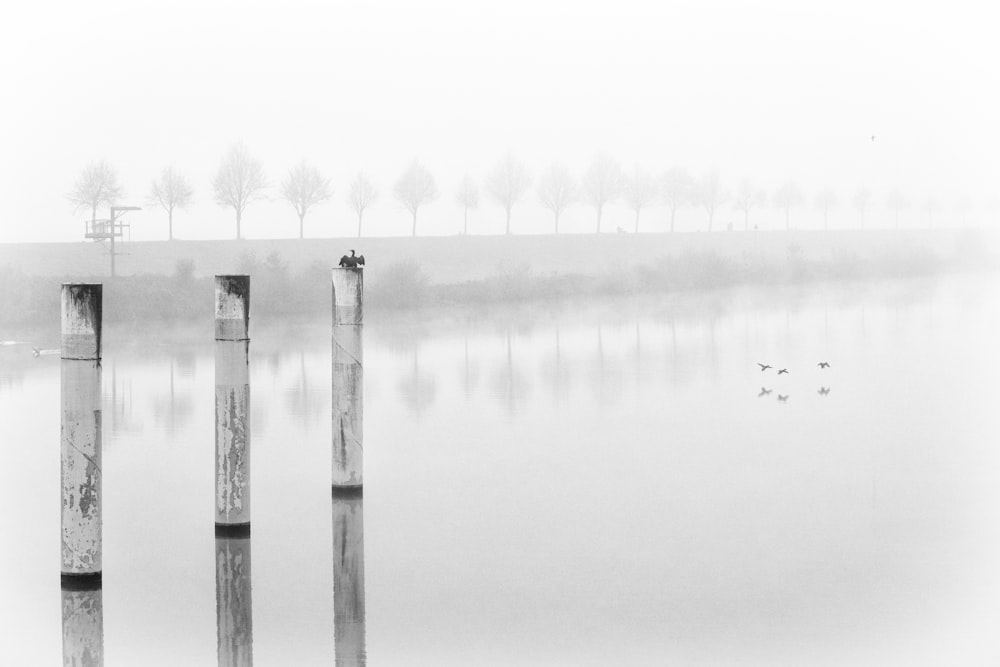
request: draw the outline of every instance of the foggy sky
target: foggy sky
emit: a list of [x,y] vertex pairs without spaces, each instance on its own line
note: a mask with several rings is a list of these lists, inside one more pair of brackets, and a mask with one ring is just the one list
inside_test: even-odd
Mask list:
[[[392,182],[415,157],[436,176],[441,198],[421,212],[420,233],[453,234],[462,227],[453,193],[465,172],[480,180],[508,149],[528,165],[534,177],[555,160],[579,174],[597,151],[610,151],[627,170],[635,163],[657,172],[678,164],[698,173],[715,166],[732,189],[746,176],[771,193],[789,177],[799,184],[810,203],[792,225],[816,226],[811,196],[822,186],[838,190],[843,203],[860,185],[873,188],[875,224],[888,223],[884,195],[897,186],[915,200],[932,194],[946,203],[966,193],[980,206],[999,183],[1000,53],[989,22],[977,5],[954,2],[930,7],[901,2],[637,2],[443,1],[132,3],[123,1],[18,3],[1,24],[0,191],[5,207],[0,242],[80,240],[85,214],[73,212],[65,197],[81,167],[103,157],[115,166],[128,194],[123,202],[148,208],[132,216],[133,239],[166,239],[166,214],[144,204],[151,180],[169,163],[187,175],[195,189],[196,206],[174,216],[178,238],[232,238],[233,213],[214,204],[209,186],[224,150],[240,139],[262,161],[273,186],[303,157],[331,177],[335,196],[306,217],[307,236],[351,235],[357,226],[344,201],[349,181],[359,169],[370,174],[382,196],[365,218],[366,234],[408,234],[410,216],[391,198]],[[298,219],[272,188],[273,202],[250,205],[244,220],[245,238],[296,236]],[[503,231],[503,210],[486,198],[470,219],[470,230],[483,234]],[[547,231],[548,215],[532,202],[514,207],[514,232]],[[567,211],[561,230],[592,231],[593,212],[578,205]],[[631,213],[615,205],[607,212],[604,230],[631,226]],[[646,229],[662,229],[665,212],[644,213]],[[703,214],[688,213],[679,229],[703,228]],[[726,208],[716,228],[743,218]],[[778,213],[767,209],[771,229],[784,226]],[[847,227],[849,205],[838,214]]]

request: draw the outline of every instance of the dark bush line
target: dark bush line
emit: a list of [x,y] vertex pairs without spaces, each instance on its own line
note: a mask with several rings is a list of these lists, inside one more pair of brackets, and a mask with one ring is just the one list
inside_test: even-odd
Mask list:
[[[486,279],[449,284],[433,284],[418,263],[409,260],[372,271],[366,276],[366,309],[393,310],[431,305],[463,306],[493,303],[555,300],[579,296],[618,296],[630,294],[714,289],[745,285],[789,284],[829,280],[861,280],[925,275],[968,268],[996,268],[996,263],[982,259],[971,263],[968,256],[947,261],[920,249],[886,250],[870,260],[846,255],[824,260],[805,260],[793,245],[782,262],[748,256],[728,257],[712,252],[688,253],[661,257],[654,262],[595,275],[573,274],[536,274],[528,265],[502,264]],[[193,264],[180,260],[173,275],[125,275],[112,282],[101,276],[91,280],[105,283],[105,318],[112,322],[211,318],[213,298],[213,278],[193,276]],[[330,308],[329,268],[317,261],[292,276],[287,263],[274,252],[262,261],[251,255],[243,256],[238,271],[251,274],[251,313],[289,315]],[[8,268],[0,268],[0,326],[57,321],[59,308],[58,279],[27,276]]]

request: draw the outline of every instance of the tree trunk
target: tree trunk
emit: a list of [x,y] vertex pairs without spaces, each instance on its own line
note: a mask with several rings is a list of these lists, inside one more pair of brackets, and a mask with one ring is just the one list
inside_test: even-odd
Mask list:
[[417,210],[415,208],[413,211],[412,232],[412,236],[415,238],[416,234]]
[[173,240],[172,229],[172,206],[168,211],[168,240]]
[[555,234],[559,234],[559,220],[560,214],[558,210],[556,210],[555,213]]
[[748,210],[746,209],[744,210],[745,216],[745,231],[749,231],[748,216]]
[[636,209],[635,224],[635,233],[637,234],[639,231],[639,225],[640,209],[638,208]]
[[601,222],[602,214],[602,206],[598,206],[596,210],[597,212],[597,225],[595,233],[600,233]]
[[708,232],[712,231],[714,215],[714,210],[710,210],[709,213],[708,228]]
[[670,232],[673,233],[675,229],[675,219],[676,207],[671,207],[670,228]]
[[506,209],[506,223],[505,234],[510,236],[510,225],[511,211],[511,207],[507,206]]
[[299,238],[302,239],[304,238],[304,213],[300,213],[302,214],[299,214],[300,224],[300,233]]
[[238,207],[236,210],[236,223],[237,231],[236,238],[238,241],[241,237],[241,211]]
[[467,235],[468,208],[468,206],[467,205],[464,209],[463,228],[463,235]]
[[362,232],[362,225],[363,209],[362,209],[358,211],[358,238],[361,238]]

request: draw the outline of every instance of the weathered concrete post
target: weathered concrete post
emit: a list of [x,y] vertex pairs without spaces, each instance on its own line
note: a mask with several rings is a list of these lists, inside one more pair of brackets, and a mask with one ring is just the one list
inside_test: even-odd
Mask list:
[[363,350],[362,337],[363,315],[363,267],[333,268],[332,274],[333,319],[332,332],[332,378],[333,486],[335,491],[348,492],[361,489],[363,484]]
[[335,664],[344,667],[363,667],[366,663],[365,629],[364,545],[363,528],[363,498],[359,494],[349,498],[333,496],[334,606]]
[[218,661],[219,667],[249,667],[253,664],[252,637],[251,545],[249,537],[216,537],[216,582]]
[[99,584],[93,589],[62,588],[62,628],[63,664],[81,667],[104,667],[103,646],[103,609],[102,590]]
[[102,572],[102,510],[101,377],[102,284],[63,284],[61,292],[61,503],[61,577],[64,585],[90,587],[99,586]]
[[248,363],[249,343],[249,292],[250,278],[246,275],[217,275],[215,279],[215,407],[216,414],[215,463],[216,490],[215,497],[215,522],[217,534],[232,536],[250,534],[250,397]]

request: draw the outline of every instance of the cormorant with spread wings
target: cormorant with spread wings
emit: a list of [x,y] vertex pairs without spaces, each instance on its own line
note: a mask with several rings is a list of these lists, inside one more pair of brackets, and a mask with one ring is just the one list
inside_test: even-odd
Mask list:
[[339,266],[342,268],[351,268],[364,267],[365,263],[364,255],[355,255],[355,250],[351,249],[350,252],[350,256],[345,255],[340,259]]

